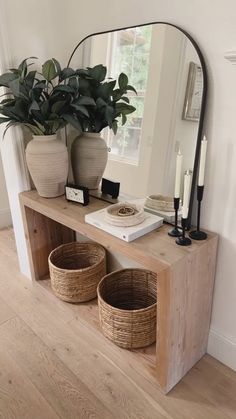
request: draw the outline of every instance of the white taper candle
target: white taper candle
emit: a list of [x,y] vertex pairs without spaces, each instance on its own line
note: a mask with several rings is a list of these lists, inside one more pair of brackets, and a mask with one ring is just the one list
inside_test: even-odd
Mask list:
[[207,143],[206,136],[204,136],[202,141],[201,142],[200,162],[199,170],[198,185],[199,186],[203,186],[204,184],[205,167],[206,159]]
[[182,216],[183,218],[187,218],[188,217],[189,203],[190,196],[191,182],[191,176],[189,172],[188,170],[184,177],[184,194],[183,199]]
[[179,150],[176,157],[176,168],[175,185],[174,196],[175,198],[179,198],[180,196],[180,188],[181,182],[182,166],[183,156]]

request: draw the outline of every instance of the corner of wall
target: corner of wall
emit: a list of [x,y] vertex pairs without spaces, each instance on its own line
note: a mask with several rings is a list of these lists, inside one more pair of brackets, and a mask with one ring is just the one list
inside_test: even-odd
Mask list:
[[208,342],[207,352],[215,358],[232,369],[236,371],[236,341],[233,337],[231,338],[225,336],[221,334],[217,331],[213,329],[210,329],[209,337]]

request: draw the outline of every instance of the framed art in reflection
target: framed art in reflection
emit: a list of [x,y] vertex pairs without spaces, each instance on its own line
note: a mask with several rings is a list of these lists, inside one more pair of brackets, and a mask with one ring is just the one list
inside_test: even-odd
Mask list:
[[189,66],[189,70],[185,97],[183,113],[183,119],[191,121],[199,121],[201,107],[203,87],[203,80],[202,67],[194,62],[190,62]]

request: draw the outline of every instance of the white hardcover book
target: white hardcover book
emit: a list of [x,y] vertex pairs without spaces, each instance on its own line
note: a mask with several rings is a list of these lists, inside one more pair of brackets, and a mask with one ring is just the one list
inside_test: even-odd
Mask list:
[[149,213],[145,213],[145,220],[141,223],[137,225],[129,227],[120,227],[114,226],[110,224],[105,221],[105,214],[106,210],[102,209],[89,214],[85,215],[85,222],[94,226],[124,241],[129,242],[134,240],[160,227],[163,223],[163,218]]

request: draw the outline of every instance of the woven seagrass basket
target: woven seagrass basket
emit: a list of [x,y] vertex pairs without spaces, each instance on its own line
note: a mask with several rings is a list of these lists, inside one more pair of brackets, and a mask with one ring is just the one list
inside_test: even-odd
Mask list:
[[71,243],[62,245],[53,250],[50,254],[48,259],[49,263],[49,268],[52,288],[57,297],[65,301],[75,303],[88,301],[97,297],[97,286],[102,277],[106,274],[106,254],[105,250],[101,245],[94,243],[73,242]]
[[157,278],[156,274],[148,270],[140,269],[123,269],[106,275],[100,282],[98,286],[98,300],[100,324],[104,335],[119,346],[128,349],[145,347],[156,341],[156,323],[157,301]]

